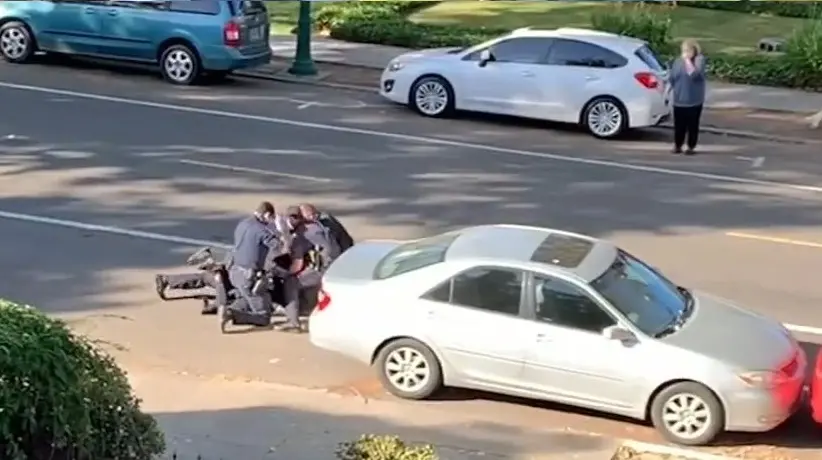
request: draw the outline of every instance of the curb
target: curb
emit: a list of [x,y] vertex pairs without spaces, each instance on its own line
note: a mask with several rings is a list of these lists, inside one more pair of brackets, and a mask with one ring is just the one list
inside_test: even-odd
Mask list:
[[657,444],[653,444],[627,440],[622,443],[620,448],[626,448],[641,453],[649,453],[661,455],[666,455],[680,458],[684,460],[731,460],[735,457],[706,453],[691,449],[675,447]]
[[[283,71],[271,74],[260,71],[238,71],[234,74],[241,77],[263,80],[276,81],[286,83],[330,88],[353,91],[364,92],[374,94],[379,92],[376,88],[367,86],[327,82],[320,79],[308,79],[292,76]],[[758,132],[710,126],[701,126],[700,132],[731,137],[743,138],[789,144],[810,145],[822,145],[822,140],[797,137],[763,134]],[[672,130],[673,126],[669,124],[664,124],[657,126],[664,129]]]

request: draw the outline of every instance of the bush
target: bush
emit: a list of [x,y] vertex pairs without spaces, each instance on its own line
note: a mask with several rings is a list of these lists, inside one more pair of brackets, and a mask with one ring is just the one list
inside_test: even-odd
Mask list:
[[622,6],[592,15],[591,22],[594,29],[640,39],[649,43],[650,47],[659,53],[666,55],[672,54],[672,25],[670,17],[666,15],[661,15],[642,4],[628,6]]
[[688,2],[686,6],[691,7],[756,14],[800,18],[818,18],[822,12],[820,5],[816,2],[806,1],[759,1],[737,0],[735,1],[698,1]]
[[790,86],[803,88],[822,89],[822,19],[810,21],[800,29],[796,30],[785,44],[785,53],[783,58],[786,68],[790,70],[791,82]]
[[8,460],[98,460],[102,459],[147,460],[164,451],[164,439],[152,416],[140,412],[140,402],[133,395],[125,374],[117,367],[112,358],[97,350],[85,339],[72,334],[62,322],[51,319],[31,308],[0,300],[0,430],[0,458]]
[[340,460],[438,460],[438,456],[431,445],[420,445],[414,446],[406,444],[396,436],[363,435],[358,441],[341,444],[336,456]]

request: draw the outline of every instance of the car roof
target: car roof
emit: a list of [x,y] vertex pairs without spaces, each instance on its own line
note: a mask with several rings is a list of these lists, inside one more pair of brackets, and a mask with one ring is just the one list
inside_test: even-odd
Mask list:
[[536,264],[579,277],[588,282],[597,278],[613,263],[618,250],[615,245],[607,241],[571,232],[545,228],[516,225],[499,224],[470,227],[460,230],[445,254],[445,260],[450,261],[462,259],[488,259],[506,262],[518,262],[524,264]]
[[601,46],[611,50],[627,54],[633,53],[636,49],[646,44],[645,41],[635,38],[596,30],[579,28],[562,28],[546,30],[526,28],[514,30],[510,36],[527,37],[563,38],[579,40]]

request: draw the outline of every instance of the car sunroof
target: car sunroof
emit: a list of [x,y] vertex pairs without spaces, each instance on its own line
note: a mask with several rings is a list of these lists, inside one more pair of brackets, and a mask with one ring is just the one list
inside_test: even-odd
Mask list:
[[552,234],[545,238],[531,256],[531,261],[541,263],[549,264],[567,268],[575,268],[584,260],[593,247],[594,243],[588,240],[568,235],[558,234]]

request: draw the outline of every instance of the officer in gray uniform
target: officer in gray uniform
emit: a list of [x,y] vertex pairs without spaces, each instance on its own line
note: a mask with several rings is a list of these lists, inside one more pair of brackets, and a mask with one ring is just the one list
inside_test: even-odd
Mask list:
[[267,278],[263,271],[270,252],[280,253],[285,250],[281,240],[281,235],[270,226],[276,210],[270,202],[262,202],[253,215],[240,221],[235,230],[231,264],[229,268],[229,280],[239,294],[238,299],[230,307],[234,323],[262,326],[269,326],[272,312],[272,304],[269,291],[266,284],[261,288],[255,289],[260,282],[265,283]]

